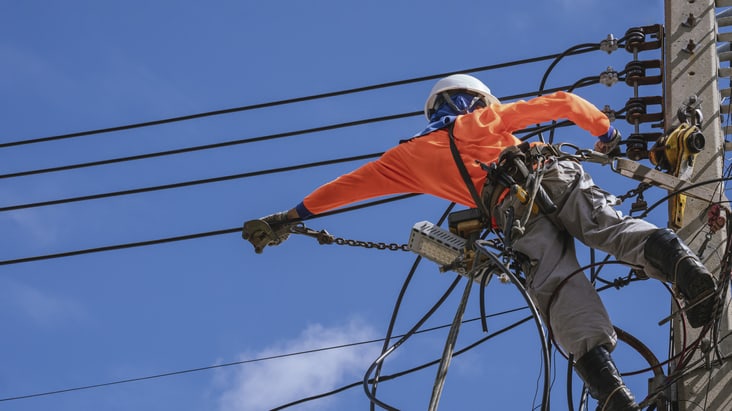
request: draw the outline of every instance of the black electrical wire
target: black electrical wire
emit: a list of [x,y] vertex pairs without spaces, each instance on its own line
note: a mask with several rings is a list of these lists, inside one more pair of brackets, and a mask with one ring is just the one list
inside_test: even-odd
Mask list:
[[[302,102],[345,95],[425,81],[432,80],[454,74],[487,71],[556,58],[560,54],[552,54],[543,56],[517,60],[508,62],[461,70],[402,80],[332,92],[318,94],[269,102],[211,111],[144,122],[57,135],[37,138],[0,143],[0,148],[32,144],[106,133],[178,122],[207,117],[265,108]],[[572,54],[581,54],[593,50],[581,50]]]
[[[236,230],[238,231],[240,229],[237,228]],[[552,131],[554,128],[555,127],[552,127]],[[0,145],[1,148],[3,146],[1,145]],[[1,262],[0,262],[1,265],[3,263]],[[112,131],[114,130],[110,130],[108,131]],[[388,340],[384,340],[387,341],[388,344]],[[374,389],[375,391],[375,387],[374,385]],[[2,177],[1,175],[0,177]],[[2,211],[1,209],[0,211]],[[548,364],[546,365],[548,366]],[[589,80],[588,81],[589,83]],[[593,84],[594,84],[594,83],[593,82]],[[151,124],[150,123],[150,125],[151,125]],[[528,320],[528,319],[527,318],[527,320]],[[548,368],[549,367],[547,367],[547,368]],[[376,381],[376,380],[375,379],[375,381]],[[547,405],[548,407],[548,404]]]
[[180,188],[244,178],[308,168],[373,158],[381,156],[384,152],[379,152],[357,156],[316,162],[284,167],[266,170],[215,177],[205,179],[193,180],[155,186],[151,186],[132,189],[59,199],[0,207],[0,212],[4,212],[77,202],[94,200],[122,196]]
[[296,165],[256,171],[189,181],[125,190],[52,200],[0,207],[0,212],[14,211],[17,210],[63,204],[107,198],[165,190],[226,181],[254,177],[263,175],[272,174],[342,163],[377,158],[381,156],[383,152],[372,153],[350,157],[326,160]]
[[[489,340],[515,328],[533,318],[532,316],[528,316],[520,320],[493,333],[486,336],[454,353],[453,357],[456,357],[468,351]],[[363,381],[359,381],[326,393],[321,394],[311,397],[301,399],[275,408],[269,411],[278,411],[313,400],[326,397],[333,394],[352,388],[359,386],[363,386]],[[424,369],[439,363],[439,359],[435,360],[401,372],[380,377],[382,382],[398,378]]]
[[454,290],[461,278],[458,274],[445,292],[438,300],[413,327],[398,340],[380,355],[369,367],[364,375],[362,383],[366,395],[371,403],[379,406],[384,409],[391,411],[399,411],[399,410],[379,400],[369,389],[369,384],[372,380],[370,376],[381,363],[393,352],[419,330],[419,329],[436,311],[444,302]]
[[[597,51],[600,47],[600,43],[585,43],[573,46],[567,49],[556,57],[545,71],[545,72],[540,82],[539,89],[537,95],[541,95],[546,91],[544,91],[549,75],[560,61],[574,51],[578,50],[591,51]],[[540,131],[538,134],[541,142],[546,142]],[[549,142],[553,141],[553,133],[554,129],[552,129]]]
[[544,363],[544,388],[542,396],[542,411],[548,411],[550,406],[550,375],[551,359],[548,344],[549,340],[547,337],[543,327],[542,318],[537,307],[524,286],[516,274],[515,274],[499,260],[497,256],[490,252],[485,251],[478,243],[477,251],[481,254],[486,256],[493,260],[493,264],[509,277],[524,299],[531,311],[537,330],[542,347]]
[[246,144],[307,134],[321,132],[367,124],[395,120],[415,116],[422,112],[411,112],[399,114],[372,118],[317,127],[273,134],[249,138],[226,141],[222,142],[149,153],[116,158],[39,169],[0,174],[0,179],[26,176],[99,166],[132,161],[180,154]]
[[[397,315],[409,283],[410,284],[414,274],[422,259],[422,256],[417,256],[401,288],[394,306],[381,352],[382,356],[388,349],[391,341],[393,329],[395,325]],[[383,363],[378,363],[373,379],[371,391],[372,396],[376,397],[377,386],[380,379]],[[374,411],[375,407],[375,403],[370,400],[370,410]]]
[[[400,119],[422,115],[422,111],[417,111],[392,115],[352,121],[310,128],[254,137],[250,138],[233,140],[215,143],[181,148],[122,157],[72,164],[0,174],[0,179],[21,177],[100,166],[181,154],[246,144],[289,137],[306,134],[328,131],[344,128]],[[504,100],[518,99],[535,95],[535,92],[527,92],[518,94],[500,97]],[[531,131],[532,127],[515,132]],[[553,91],[558,91],[566,88],[558,88]]]
[[547,81],[550,74],[559,62],[565,57],[576,51],[588,52],[595,51],[600,49],[600,43],[585,43],[573,46],[556,56],[545,72],[540,83],[539,90],[539,96],[543,93]]
[[[391,316],[382,348],[381,354],[385,353],[388,349],[389,345],[396,322],[397,317],[404,297],[414,275],[418,267],[422,260],[422,256],[417,256],[405,280],[397,297]],[[371,393],[375,398],[378,383],[383,364],[383,362],[378,364],[374,374]],[[440,218],[437,223],[438,226],[442,225],[450,213],[455,208],[456,203],[452,202],[447,207]],[[375,403],[371,402],[370,407],[372,411],[373,411]]]
[[[62,258],[94,253],[148,246],[214,236],[241,232],[241,227],[224,229],[192,234],[137,242],[113,245],[72,251],[6,260],[0,261],[0,266],[32,262],[37,261]],[[378,200],[319,214],[310,218],[311,220],[328,216],[356,210],[364,208],[401,200],[417,196],[422,194],[406,194]]]
[[[168,377],[228,367],[272,360],[332,350],[347,348],[379,342],[384,339],[374,339],[363,341],[343,344],[335,346],[317,348],[303,351],[275,355],[246,360],[232,362],[169,372],[102,383],[68,388],[51,391],[41,392],[30,394],[0,398],[0,402],[7,402],[60,394],[65,393],[99,388],[123,384]],[[427,333],[450,327],[450,323],[449,324],[433,327],[415,332],[417,334]],[[505,315],[525,309],[528,307],[520,307],[496,313],[489,315],[492,317]],[[465,321],[465,323],[473,322],[478,320],[478,318],[474,318]]]
[[[139,242],[92,248],[80,250],[0,261],[0,266],[14,264],[51,259],[69,257],[79,255],[159,244],[234,233],[240,230],[239,228],[228,228],[230,229],[219,230]],[[222,181],[226,179],[241,178],[256,175],[278,172],[287,171],[301,167],[313,166],[330,163],[328,162],[319,162],[302,165],[241,174],[233,176],[220,177],[216,179],[200,180],[193,182],[186,182],[163,186],[146,188],[113,193],[107,193],[61,200],[56,200],[38,203],[12,206],[0,207],[0,212],[32,207],[55,204],[60,204],[64,202],[81,201],[96,198],[101,198],[127,194],[134,192],[143,192],[155,189],[179,187],[196,183],[201,184],[208,182]],[[409,194],[405,196],[396,197],[393,201],[413,196],[416,194]],[[377,153],[370,156],[377,156],[382,153]],[[338,162],[345,160],[330,160]],[[330,213],[325,213],[321,215],[330,215]],[[351,210],[351,207],[343,210]],[[379,204],[377,201],[374,205]]]
[[710,184],[713,184],[728,181],[732,179],[729,175],[728,177],[724,177],[711,179],[702,181],[687,185],[680,189],[672,191],[669,191],[667,195],[658,200],[647,208],[638,218],[644,218],[654,209],[665,202],[672,197],[676,195],[681,194],[690,189]]

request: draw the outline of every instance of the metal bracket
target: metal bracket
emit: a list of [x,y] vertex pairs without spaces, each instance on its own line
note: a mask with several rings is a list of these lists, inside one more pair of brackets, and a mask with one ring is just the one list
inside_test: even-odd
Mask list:
[[616,158],[616,163],[614,169],[622,175],[636,180],[645,182],[665,189],[671,191],[680,191],[689,196],[702,200],[708,200],[714,197],[715,191],[707,187],[701,186],[693,186],[689,182],[643,165],[635,161],[623,158]]

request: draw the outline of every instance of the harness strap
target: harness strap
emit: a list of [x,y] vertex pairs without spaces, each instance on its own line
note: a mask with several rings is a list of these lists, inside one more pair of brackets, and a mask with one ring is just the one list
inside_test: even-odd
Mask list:
[[451,152],[461,176],[466,184],[469,191],[480,213],[484,224],[491,222],[491,214],[482,200],[481,196],[478,193],[463,162],[456,144],[453,132],[454,124],[453,122],[447,127]]

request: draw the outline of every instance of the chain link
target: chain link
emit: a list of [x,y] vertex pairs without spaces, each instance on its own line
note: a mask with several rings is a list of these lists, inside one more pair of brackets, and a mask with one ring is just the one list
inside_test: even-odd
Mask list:
[[302,234],[315,238],[321,244],[330,244],[343,245],[355,247],[362,247],[370,249],[397,251],[412,251],[407,244],[376,242],[347,239],[333,236],[324,230],[318,231],[307,228],[304,224],[300,223],[289,228],[291,233]]
[[642,196],[642,193],[653,185],[643,182],[641,182],[638,186],[637,188],[629,190],[626,194],[616,197],[622,201],[623,201],[629,198],[637,196]]
[[365,241],[349,239],[346,239],[338,237],[333,239],[333,242],[338,245],[344,245],[356,247],[363,247],[369,249],[374,248],[378,250],[401,251],[411,251],[407,244],[403,244],[378,242]]

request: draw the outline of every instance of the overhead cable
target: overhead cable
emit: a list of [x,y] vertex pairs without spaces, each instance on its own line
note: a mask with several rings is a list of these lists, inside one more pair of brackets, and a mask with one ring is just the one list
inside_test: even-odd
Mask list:
[[[241,232],[241,227],[232,228],[185,235],[137,242],[113,245],[72,251],[21,258],[0,261],[0,266],[32,262],[37,261],[70,257],[79,255],[88,254],[132,248],[168,243],[200,238],[216,236]],[[319,214],[309,219],[315,219],[337,214],[353,211],[359,209],[401,200],[421,195],[422,194],[405,194],[352,206]]]
[[[371,118],[316,127],[307,129],[278,133],[243,139],[239,139],[221,142],[175,149],[129,156],[58,166],[0,174],[0,179],[26,176],[106,165],[181,154],[246,144],[289,137],[350,127],[423,115],[422,110],[398,114]],[[504,101],[534,96],[538,92],[526,92],[518,94],[499,97]],[[569,87],[583,87],[598,83],[584,82],[580,85],[557,87],[545,91],[549,92],[565,90]]]
[[[73,197],[0,207],[0,212],[4,212],[63,204],[136,194],[214,183],[231,180],[296,170],[301,169],[374,158],[381,156],[383,152],[368,154],[344,158],[328,160],[285,167],[209,178],[147,187]],[[530,129],[516,131],[517,135]],[[584,85],[589,85],[593,83],[585,82]],[[339,125],[333,125],[325,127],[335,127]],[[538,127],[533,129],[547,129]],[[290,132],[289,135],[296,132]],[[553,127],[556,125],[548,126]]]
[[329,125],[306,129],[279,133],[255,137],[182,148],[136,155],[89,162],[24,171],[0,174],[0,179],[33,175],[91,167],[132,161],[167,156],[188,153],[198,151],[220,148],[288,137],[299,135],[326,131],[378,122],[387,121],[414,116],[422,112],[411,112],[400,114],[366,119]]
[[31,203],[0,207],[0,212],[4,212],[32,208],[76,202],[100,199],[135,194],[179,188],[245,178],[315,167],[368,159],[380,157],[384,152],[373,153],[350,157],[327,160],[277,168],[203,179],[153,186],[82,196]]
[[[383,341],[383,338],[362,341],[301,351],[281,354],[245,360],[188,369],[169,372],[102,383],[43,392],[0,398],[0,402],[6,402],[60,394],[65,393],[92,389],[148,380],[157,379],[179,375],[188,374],[203,371],[272,360],[321,352],[353,347],[362,345],[366,345]],[[521,307],[490,314],[489,317],[496,317],[527,309],[527,307]],[[417,331],[415,334],[421,334],[436,331],[450,326],[448,325],[441,325]],[[477,321],[478,317],[463,321],[466,323]]]
[[[251,110],[271,107],[356,93],[397,86],[436,79],[453,74],[464,73],[469,73],[492,70],[558,58],[562,53],[524,59],[461,70],[408,79],[349,89],[275,101],[204,112],[137,123],[50,136],[0,143],[0,148],[40,143],[45,142],[113,132],[172,123]],[[571,54],[582,54],[593,50],[579,50]]]
[[[394,305],[382,347],[381,353],[382,355],[389,349],[397,317],[408,288],[420,263],[422,262],[422,256],[416,256],[412,266],[403,283]],[[371,390],[371,396],[375,398],[378,384],[380,378],[383,362],[379,362],[375,370]],[[446,208],[442,215],[437,222],[438,226],[442,225],[454,208],[457,203],[451,202]],[[375,411],[375,403],[371,400],[370,405],[370,411]]]
[[[462,354],[489,340],[513,329],[532,319],[532,316],[528,316],[505,327],[483,337],[477,341],[455,352],[453,357],[457,357]],[[274,408],[269,411],[278,411],[313,400],[322,398],[353,388],[363,385],[363,382],[359,381],[345,386],[340,387],[332,391],[325,393],[302,399]],[[407,370],[380,377],[379,381],[383,382],[387,381],[422,370],[431,366],[439,364],[439,359],[431,361]],[[373,384],[373,381],[368,382]]]

